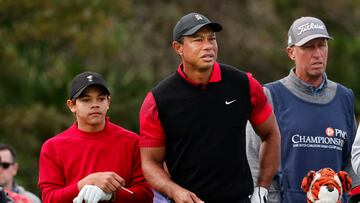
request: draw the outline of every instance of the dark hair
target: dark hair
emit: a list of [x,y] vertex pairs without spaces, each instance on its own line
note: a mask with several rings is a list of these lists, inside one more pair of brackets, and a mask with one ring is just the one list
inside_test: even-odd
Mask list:
[[182,36],[178,39],[174,41],[176,41],[181,44],[183,44],[184,40],[184,36]]
[[12,156],[13,162],[16,162],[16,153],[15,149],[11,146],[7,144],[1,143],[0,144],[0,151],[7,150],[9,150]]

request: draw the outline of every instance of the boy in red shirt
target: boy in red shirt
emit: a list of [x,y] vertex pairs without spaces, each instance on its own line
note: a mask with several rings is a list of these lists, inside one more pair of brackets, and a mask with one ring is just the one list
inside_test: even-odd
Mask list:
[[136,134],[110,122],[106,116],[110,103],[110,93],[101,75],[93,72],[83,72],[75,77],[72,82],[70,96],[66,104],[76,117],[76,121],[71,127],[54,137],[48,140],[43,144],[40,155],[39,180],[38,185],[42,192],[42,199],[44,203],[52,203],[57,202],[68,203],[77,202],[75,203],[90,202],[95,203],[99,201],[109,201],[125,203],[129,203],[140,202],[138,203],[152,202],[153,194],[142,173],[139,145],[139,138]]

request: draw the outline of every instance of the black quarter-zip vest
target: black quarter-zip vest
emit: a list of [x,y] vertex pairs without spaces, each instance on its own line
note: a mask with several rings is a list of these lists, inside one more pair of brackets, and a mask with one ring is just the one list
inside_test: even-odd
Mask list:
[[245,198],[253,192],[253,184],[249,167],[246,156],[245,143],[245,129],[250,113],[250,104],[249,81],[246,73],[224,64],[220,64],[222,78],[220,82],[209,83],[204,87],[194,86],[186,81],[176,72],[161,82],[152,90],[158,110],[159,118],[166,134],[166,161],[172,180],[181,186],[193,192],[206,202],[234,202],[238,199]]

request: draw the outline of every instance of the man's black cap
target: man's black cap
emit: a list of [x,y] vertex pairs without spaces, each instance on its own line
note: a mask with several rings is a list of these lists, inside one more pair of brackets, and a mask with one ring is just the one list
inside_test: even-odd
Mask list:
[[97,73],[93,72],[84,72],[77,75],[76,75],[72,81],[72,83],[70,91],[70,97],[68,98],[73,99],[79,97],[81,94],[88,86],[93,85],[98,85],[104,88],[104,89],[110,96],[110,93],[106,85],[105,81],[101,75]]
[[214,32],[218,32],[222,30],[222,26],[219,24],[215,22],[211,22],[208,18],[203,15],[196,13],[191,13],[184,16],[178,21],[173,30],[173,40],[178,41],[183,36],[190,36],[194,34],[200,29],[205,26],[210,26],[211,28]]

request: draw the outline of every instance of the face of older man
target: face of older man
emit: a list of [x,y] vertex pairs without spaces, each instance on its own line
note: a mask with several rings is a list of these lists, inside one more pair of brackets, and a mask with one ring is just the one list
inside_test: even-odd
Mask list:
[[0,150],[1,163],[0,176],[0,186],[8,190],[11,190],[14,176],[17,174],[18,168],[18,164],[14,162],[13,158],[9,150]]
[[305,82],[312,85],[317,86],[321,84],[323,74],[326,70],[328,55],[328,44],[326,38],[316,38],[308,42],[301,46],[293,46],[288,48],[288,55],[290,59],[294,60],[296,68],[295,72],[298,77]]

